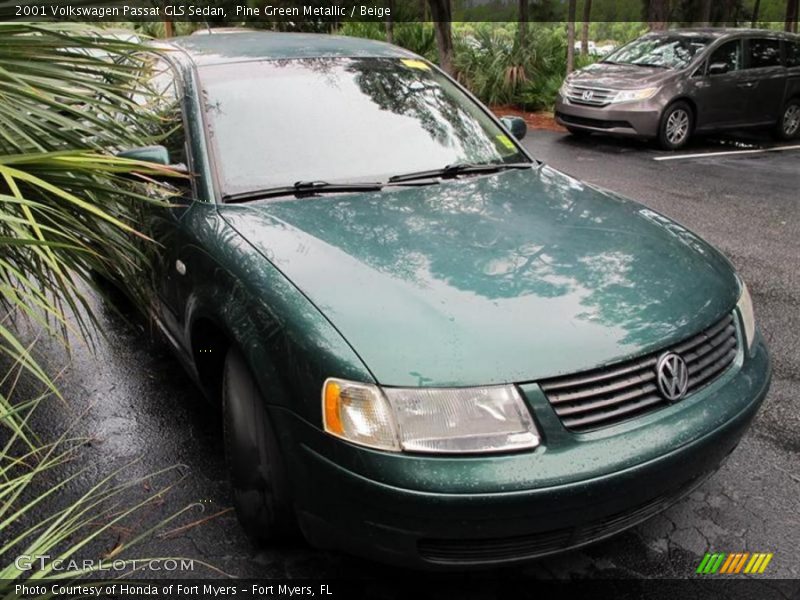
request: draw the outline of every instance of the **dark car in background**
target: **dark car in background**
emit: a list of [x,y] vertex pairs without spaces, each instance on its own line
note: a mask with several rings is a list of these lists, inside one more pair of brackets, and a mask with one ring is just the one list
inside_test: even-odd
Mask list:
[[620,48],[601,61],[576,72],[567,78],[560,91],[556,106],[556,120],[576,136],[596,132],[657,140],[663,148],[673,150],[685,146],[693,134],[756,127],[773,127],[778,138],[785,140],[796,138],[800,129],[800,36],[767,30],[691,29],[647,34]]

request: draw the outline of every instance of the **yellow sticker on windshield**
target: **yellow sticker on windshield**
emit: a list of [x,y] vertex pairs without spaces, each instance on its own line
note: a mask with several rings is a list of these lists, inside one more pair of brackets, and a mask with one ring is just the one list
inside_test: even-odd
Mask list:
[[515,150],[516,148],[513,142],[504,134],[500,134],[496,136],[496,137],[499,142],[506,148],[511,150]]
[[430,69],[429,65],[424,62],[420,60],[412,59],[401,59],[401,62],[406,66],[410,68],[429,71]]

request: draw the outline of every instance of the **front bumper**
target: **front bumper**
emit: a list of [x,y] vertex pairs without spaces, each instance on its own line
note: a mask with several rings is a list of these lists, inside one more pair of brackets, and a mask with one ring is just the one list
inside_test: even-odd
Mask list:
[[555,114],[555,120],[563,126],[588,131],[650,139],[657,137],[662,108],[654,99],[643,102],[625,103],[601,107],[581,105],[572,103],[559,96],[556,103]]
[[600,540],[634,525],[663,510],[708,477],[738,443],[766,395],[770,379],[770,362],[760,336],[748,358],[742,350],[733,367],[715,382],[675,405],[604,429],[578,434],[565,431],[536,384],[521,386],[545,437],[537,451],[503,456],[446,458],[390,454],[359,448],[331,438],[286,410],[274,409],[278,430],[291,433],[296,451],[287,454],[300,525],[312,545],[341,550],[390,563],[419,568],[445,568],[507,564],[558,552]]

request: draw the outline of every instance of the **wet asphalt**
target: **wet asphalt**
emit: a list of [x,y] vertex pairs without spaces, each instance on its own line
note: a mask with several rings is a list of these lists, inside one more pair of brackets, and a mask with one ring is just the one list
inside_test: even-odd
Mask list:
[[[775,362],[772,390],[748,434],[720,471],[687,498],[652,520],[612,539],[569,554],[540,560],[529,565],[468,575],[472,577],[534,578],[641,577],[690,577],[706,550],[774,552],[766,577],[800,578],[800,293],[800,149],[772,153],[662,161],[652,160],[665,154],[643,143],[596,138],[577,140],[557,132],[531,131],[524,143],[535,156],[572,175],[630,197],[681,222],[720,248],[734,263],[748,283],[756,306],[757,321],[767,339]],[[178,464],[176,469],[134,484],[124,495],[129,503],[152,494],[161,484],[174,487],[92,545],[92,552],[104,553],[189,504],[191,509],[128,552],[127,557],[184,557],[196,559],[194,571],[145,573],[149,577],[217,577],[220,573],[257,578],[408,577],[406,572],[335,553],[317,551],[301,543],[259,549],[248,540],[234,516],[226,479],[219,414],[202,399],[166,345],[123,305],[93,300],[103,335],[96,338],[94,349],[78,344],[69,356],[56,344],[40,338],[35,352],[51,373],[60,372],[59,383],[68,405],[51,402],[37,412],[34,423],[45,439],[53,439],[71,425],[75,434],[92,436],[72,468],[89,467],[55,502],[60,505],[78,496],[86,485],[122,466],[119,480],[130,480]],[[691,153],[716,151],[770,145],[768,138],[750,136],[736,140],[709,139],[692,144]],[[24,339],[34,341],[38,333],[20,325]],[[30,392],[22,383],[15,392],[21,397]]]

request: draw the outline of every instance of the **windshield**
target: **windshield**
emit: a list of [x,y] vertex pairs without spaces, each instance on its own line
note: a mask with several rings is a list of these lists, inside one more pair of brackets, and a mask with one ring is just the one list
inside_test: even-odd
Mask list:
[[709,37],[678,35],[659,35],[642,37],[624,46],[611,54],[602,61],[605,62],[677,69],[687,66],[699,52],[706,48],[714,40]]
[[371,58],[320,58],[277,60],[208,66],[201,68],[205,107],[223,195],[294,184],[298,181],[319,180],[328,182],[385,181],[393,175],[438,168],[457,163],[522,162],[529,161],[483,110],[441,74],[420,60]]

